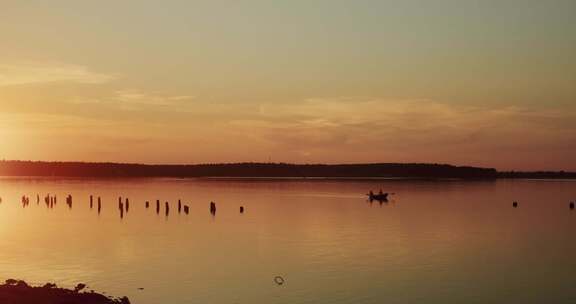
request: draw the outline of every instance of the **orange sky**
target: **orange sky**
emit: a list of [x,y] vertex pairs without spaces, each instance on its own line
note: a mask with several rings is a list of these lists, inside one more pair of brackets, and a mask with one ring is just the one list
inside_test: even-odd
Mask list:
[[0,159],[107,161],[157,163],[188,163],[254,161],[343,163],[358,162],[437,162],[525,170],[552,169],[576,170],[576,48],[573,1],[455,1],[445,0],[435,3],[412,1],[326,1],[273,3],[241,1],[226,4],[175,1],[165,4],[136,1],[108,4],[58,0],[59,5],[36,3],[0,4],[0,17],[5,25],[0,30]]

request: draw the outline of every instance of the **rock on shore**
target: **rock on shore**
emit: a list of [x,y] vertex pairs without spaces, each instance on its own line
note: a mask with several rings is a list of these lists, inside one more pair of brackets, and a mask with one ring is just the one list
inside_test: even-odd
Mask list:
[[118,298],[116,299],[91,291],[87,292],[83,291],[87,285],[79,283],[74,290],[69,289],[59,288],[54,284],[48,283],[43,286],[34,287],[29,285],[23,281],[10,279],[0,286],[0,303],[5,304],[60,304],[64,303],[69,304],[129,304],[130,302],[127,297]]

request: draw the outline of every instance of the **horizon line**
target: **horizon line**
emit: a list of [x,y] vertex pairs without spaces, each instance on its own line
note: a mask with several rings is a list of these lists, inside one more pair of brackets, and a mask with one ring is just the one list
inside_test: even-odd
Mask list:
[[124,162],[108,161],[58,161],[34,160],[2,159],[0,162],[45,163],[54,164],[96,164],[120,165],[143,166],[204,166],[227,165],[279,165],[302,166],[350,166],[389,165],[424,165],[447,166],[462,168],[467,168],[488,169],[495,170],[499,173],[563,173],[576,174],[576,171],[562,170],[501,170],[495,167],[490,167],[445,163],[423,162],[366,162],[334,163],[302,163],[280,162],[266,162],[252,161],[230,162],[221,162],[189,163],[167,163],[163,164],[155,163]]

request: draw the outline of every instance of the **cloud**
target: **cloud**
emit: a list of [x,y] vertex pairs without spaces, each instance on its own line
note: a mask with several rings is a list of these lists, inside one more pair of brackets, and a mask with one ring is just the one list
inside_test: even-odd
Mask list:
[[171,95],[151,93],[135,89],[124,89],[113,92],[108,96],[95,98],[81,97],[72,98],[69,102],[75,104],[105,104],[111,106],[118,107],[124,110],[137,110],[146,107],[168,107],[173,106],[175,111],[183,110],[178,107],[195,98],[194,96],[184,95]]
[[28,85],[39,84],[67,82],[85,84],[102,84],[114,80],[116,76],[93,72],[89,68],[84,66],[59,63],[29,63],[4,64],[0,64],[0,86]]
[[572,122],[576,120],[576,111],[514,107],[509,106],[495,107],[484,107],[443,103],[427,99],[391,99],[360,97],[343,97],[339,98],[313,98],[291,104],[267,104],[259,106],[259,117],[229,122],[237,132],[259,138],[299,155],[312,156],[338,154],[340,159],[347,157],[354,158],[360,154],[373,155],[374,159],[391,159],[385,156],[394,155],[394,159],[411,155],[418,155],[409,160],[454,159],[460,157],[466,161],[466,153],[475,153],[468,158],[477,157],[483,153],[525,153],[522,151],[564,151],[576,149],[576,126]]
[[114,100],[123,104],[128,105],[138,105],[161,106],[169,106],[176,105],[184,101],[190,100],[194,98],[193,96],[183,95],[179,95],[173,96],[154,94],[148,93],[138,90],[130,89],[132,90],[121,90],[116,92],[112,98]]

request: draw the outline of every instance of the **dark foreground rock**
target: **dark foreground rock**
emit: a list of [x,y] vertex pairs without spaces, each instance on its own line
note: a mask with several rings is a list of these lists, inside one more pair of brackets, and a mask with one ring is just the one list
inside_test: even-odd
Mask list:
[[87,292],[81,291],[87,286],[83,284],[78,284],[74,290],[69,289],[59,288],[54,284],[50,283],[40,286],[35,287],[29,285],[24,281],[8,279],[4,284],[0,285],[0,303],[5,304],[130,304],[128,298],[124,297],[116,299],[91,291]]

